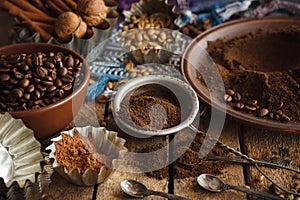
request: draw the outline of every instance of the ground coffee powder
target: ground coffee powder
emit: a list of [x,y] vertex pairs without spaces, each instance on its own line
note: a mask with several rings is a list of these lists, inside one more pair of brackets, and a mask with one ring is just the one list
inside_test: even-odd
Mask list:
[[[121,104],[120,115],[126,122],[134,126],[139,126],[136,128],[142,128],[142,129],[155,131],[170,128],[179,124],[181,119],[181,112],[179,103],[177,98],[173,92],[169,89],[161,85],[157,84],[147,84],[149,85],[142,86],[132,93],[125,96]],[[128,104],[124,102],[129,102],[129,106]]]
[[300,27],[295,25],[286,27],[280,29],[268,30],[263,29],[237,37],[228,39],[219,39],[215,41],[208,42],[208,46],[207,50],[217,65],[223,79],[227,93],[224,98],[229,104],[237,109],[252,113],[261,117],[277,120],[283,122],[291,121],[300,122],[300,59],[299,55],[300,45]]

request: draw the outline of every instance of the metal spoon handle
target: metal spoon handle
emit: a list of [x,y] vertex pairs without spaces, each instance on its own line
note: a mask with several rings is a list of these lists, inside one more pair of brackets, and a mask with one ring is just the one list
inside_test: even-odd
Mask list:
[[148,195],[154,195],[164,197],[168,199],[175,200],[190,200],[188,199],[187,198],[172,194],[162,192],[150,190],[148,190]]
[[272,200],[282,200],[284,199],[277,196],[264,192],[257,191],[255,190],[242,187],[238,186],[226,185],[227,187],[227,189],[231,189],[247,193],[248,194],[263,198],[263,199]]

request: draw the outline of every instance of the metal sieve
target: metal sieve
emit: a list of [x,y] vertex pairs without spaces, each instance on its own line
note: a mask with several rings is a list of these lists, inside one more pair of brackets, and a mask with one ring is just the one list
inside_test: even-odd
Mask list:
[[[139,136],[144,137],[158,135],[166,135],[174,133],[184,129],[190,126],[196,117],[198,113],[199,109],[199,103],[197,95],[190,85],[180,79],[165,75],[150,75],[148,76],[140,77],[130,80],[119,88],[117,91],[113,101],[113,115],[115,120],[117,124],[122,130],[128,134],[135,136]],[[139,88],[150,84],[156,84],[161,85],[167,88],[177,97],[180,107],[181,113],[185,112],[185,115],[181,114],[182,118],[181,119],[181,123],[177,125],[170,128],[152,131],[151,130],[147,130],[140,126],[132,126],[132,124],[128,123],[128,120],[124,120],[120,115],[121,105],[125,100],[126,101],[125,97],[131,94]],[[124,103],[129,106],[129,101]],[[155,113],[153,113],[153,117],[155,117]]]

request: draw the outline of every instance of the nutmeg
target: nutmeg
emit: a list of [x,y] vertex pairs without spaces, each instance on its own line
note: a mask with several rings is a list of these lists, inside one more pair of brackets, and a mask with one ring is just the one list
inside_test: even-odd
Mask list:
[[87,26],[85,22],[84,23],[80,16],[72,12],[63,12],[63,13],[59,15],[56,22],[55,23],[55,28],[54,26],[55,32],[60,39],[68,38],[69,37],[74,33],[76,36],[80,38],[83,37],[87,29]]
[[77,8],[78,12],[82,17],[82,19],[86,22],[88,26],[96,26],[102,23],[103,19],[105,19],[109,11],[109,10],[105,5],[104,1],[102,0],[78,0]]

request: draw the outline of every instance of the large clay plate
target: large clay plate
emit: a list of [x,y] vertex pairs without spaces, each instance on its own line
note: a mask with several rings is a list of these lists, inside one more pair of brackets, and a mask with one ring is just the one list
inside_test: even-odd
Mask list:
[[[184,53],[183,58],[181,62],[181,70],[184,76],[194,89],[200,98],[203,102],[220,110],[225,111],[220,102],[211,102],[210,95],[206,87],[198,80],[195,71],[195,69],[192,65],[188,60],[191,58],[199,58],[199,62],[201,62],[200,58],[202,57],[202,54],[208,54],[204,49],[208,48],[207,47],[207,41],[213,41],[219,38],[233,37],[236,36],[243,35],[251,31],[254,31],[262,28],[266,29],[270,29],[284,27],[288,25],[295,24],[300,25],[300,18],[284,17],[269,17],[261,19],[247,19],[237,20],[229,22],[216,26],[205,32],[197,36],[189,45],[186,49]],[[239,111],[227,105],[226,115],[242,123],[258,128],[262,128],[266,130],[283,132],[292,133],[300,133],[300,123],[291,122],[287,123],[284,123],[273,120],[261,118],[247,113],[242,111]],[[203,47],[203,52],[195,51],[196,48],[195,45]]]

